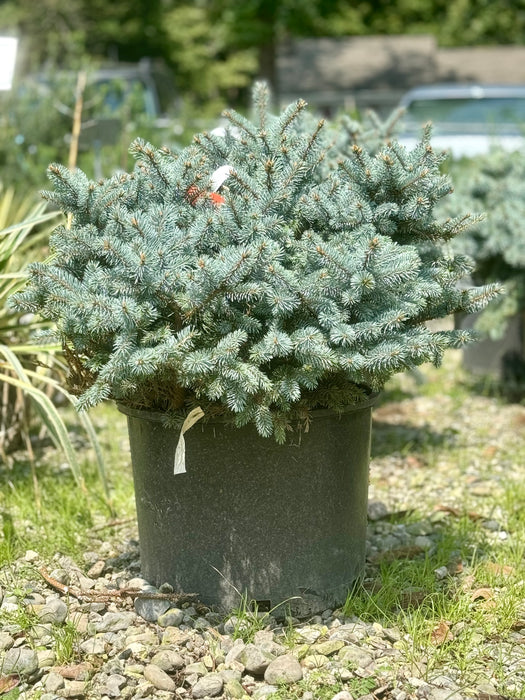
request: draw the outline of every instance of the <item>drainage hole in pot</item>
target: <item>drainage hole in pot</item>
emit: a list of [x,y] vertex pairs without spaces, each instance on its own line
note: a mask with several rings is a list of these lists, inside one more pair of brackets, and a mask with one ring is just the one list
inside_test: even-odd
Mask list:
[[252,601],[250,606],[252,612],[270,612],[272,608],[271,607],[271,600],[256,600]]

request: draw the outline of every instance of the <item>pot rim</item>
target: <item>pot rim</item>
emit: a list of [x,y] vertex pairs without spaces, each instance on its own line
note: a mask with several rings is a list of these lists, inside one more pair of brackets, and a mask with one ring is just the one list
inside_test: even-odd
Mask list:
[[[357,403],[347,405],[340,409],[311,409],[312,418],[316,420],[321,419],[326,419],[334,416],[341,415],[367,409],[374,406],[381,392],[375,392],[368,397]],[[154,422],[164,422],[166,418],[166,413],[162,411],[134,408],[116,401],[117,409],[122,413],[130,417],[137,418]],[[205,421],[209,424],[222,424],[230,421],[224,416],[216,416]]]

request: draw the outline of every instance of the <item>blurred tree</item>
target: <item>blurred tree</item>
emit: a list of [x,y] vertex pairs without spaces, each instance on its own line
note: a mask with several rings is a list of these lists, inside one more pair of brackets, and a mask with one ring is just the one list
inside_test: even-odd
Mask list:
[[126,61],[137,61],[145,57],[164,57],[167,48],[164,27],[164,9],[165,3],[161,0],[114,0],[108,4],[107,0],[80,0],[83,7],[86,35],[86,50],[89,54]]
[[233,102],[237,101],[239,90],[250,85],[257,70],[257,58],[256,51],[248,45],[241,47],[236,46],[226,22],[214,11],[213,0],[206,2],[172,2],[171,6],[165,10],[163,18],[163,28],[167,36],[167,49],[166,58],[174,70],[177,84],[181,92],[187,96],[191,96],[193,102],[199,105],[207,104],[207,110],[216,113],[221,109],[225,98]]
[[436,34],[441,44],[453,46],[464,45],[495,44],[523,44],[525,40],[525,0],[456,0],[449,4],[444,3],[446,10],[443,14],[443,23],[438,25]]
[[162,56],[165,50],[162,16],[162,0],[117,0],[111,3],[100,0],[40,0],[37,4],[32,0],[4,0],[0,4],[0,26],[3,32],[20,36],[19,72],[24,73],[38,70],[44,65],[57,67],[78,68],[87,54],[103,59],[136,60],[144,56]]
[[210,13],[213,19],[224,23],[229,36],[229,44],[239,48],[256,48],[258,63],[257,77],[262,78],[275,86],[276,54],[277,44],[288,36],[321,36],[326,34],[330,26],[328,20],[337,16],[348,3],[344,0],[244,0],[241,4],[235,0],[210,0]]
[[5,33],[16,34],[20,39],[20,51],[17,60],[18,74],[36,70],[44,63],[60,65],[61,59],[71,63],[84,51],[85,37],[85,28],[82,22],[82,10],[83,0],[68,0],[67,4],[59,0],[41,0],[36,8],[33,0],[5,0],[0,5],[0,25]]
[[202,0],[87,0],[1,0],[0,5],[0,26],[3,33],[17,34],[21,39],[18,74],[39,69],[44,65],[77,69],[88,55],[94,60],[116,59],[133,62],[145,56],[164,58],[172,67],[182,93],[192,95],[197,106],[212,101],[215,106],[225,101],[235,102],[255,77],[265,78],[275,87],[275,57],[277,44],[289,36],[344,36],[374,34],[427,33],[435,35],[441,45],[516,44],[525,43],[525,0],[361,0],[357,3],[348,0]]
[[425,33],[434,35],[442,46],[456,46],[494,44],[522,44],[525,40],[525,0],[394,0],[370,0],[358,3],[343,0],[338,3],[338,11],[330,15],[324,23],[326,34],[332,36],[379,34]]

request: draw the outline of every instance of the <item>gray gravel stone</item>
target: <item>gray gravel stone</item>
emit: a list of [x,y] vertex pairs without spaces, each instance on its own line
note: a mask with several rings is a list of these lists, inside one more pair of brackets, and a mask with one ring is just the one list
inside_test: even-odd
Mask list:
[[460,693],[452,691],[448,688],[430,687],[426,696],[427,700],[462,700],[462,697]]
[[139,577],[134,577],[129,579],[127,583],[127,587],[136,589],[154,591],[155,589],[146,579]]
[[46,602],[46,603],[37,613],[41,622],[56,625],[62,624],[66,620],[68,613],[68,606],[59,598],[52,598]]
[[312,653],[319,654],[326,656],[330,656],[334,654],[340,650],[344,646],[344,642],[341,640],[331,639],[331,640],[314,644],[311,649]]
[[158,652],[152,657],[151,662],[166,672],[169,673],[183,668],[185,664],[183,657],[178,653],[175,650],[162,650]]
[[241,655],[245,648],[245,644],[243,640],[237,638],[234,642],[230,649],[227,653],[225,659],[225,666],[228,668],[233,663],[239,661]]
[[146,598],[141,598],[137,597],[134,602],[135,611],[136,611],[138,615],[148,622],[156,622],[160,615],[164,614],[171,606],[170,601],[164,599]]
[[120,674],[115,673],[109,676],[105,682],[105,688],[106,694],[110,697],[118,698],[122,697],[122,688],[126,685],[127,681],[126,677]]
[[238,658],[238,659],[243,665],[248,673],[256,676],[263,675],[269,665],[276,657],[253,644],[247,644],[243,649]]
[[26,562],[33,562],[38,561],[39,557],[39,554],[35,551],[31,550],[27,550],[25,554],[24,558]]
[[209,629],[212,625],[206,618],[200,617],[195,620],[193,625],[194,629],[198,630],[199,631],[203,631]]
[[88,655],[97,655],[104,654],[106,650],[106,640],[101,636],[96,636],[87,639],[80,644],[79,647],[82,652]]
[[219,673],[209,673],[209,674],[199,679],[192,688],[192,697],[196,699],[210,697],[215,697],[221,694],[223,689],[223,680]]
[[162,634],[162,644],[167,645],[176,644],[180,645],[185,644],[190,637],[188,631],[180,629],[176,627],[167,627]]
[[3,675],[16,674],[23,676],[32,676],[38,669],[38,656],[35,650],[25,647],[11,648],[7,650],[4,656],[1,667]]
[[53,628],[51,624],[47,623],[41,623],[35,624],[32,628],[32,636],[36,639],[38,639],[41,645],[47,644],[52,637],[51,635]]
[[87,682],[83,681],[71,680],[73,681],[66,681],[65,686],[60,692],[60,697],[71,698],[83,698],[85,694],[87,686]]
[[13,638],[9,633],[0,631],[0,651],[2,651],[8,649],[13,646],[14,642]]
[[380,501],[374,501],[370,500],[368,503],[368,511],[367,513],[369,520],[375,521],[386,517],[389,513],[388,508],[384,502]]
[[301,680],[303,676],[303,672],[301,666],[296,658],[290,654],[286,654],[278,657],[269,664],[264,674],[264,679],[269,685],[284,684],[290,684]]
[[163,690],[171,692],[175,692],[176,685],[173,679],[163,670],[158,666],[154,664],[148,664],[144,670],[144,678],[152,684],[156,688],[159,690]]
[[224,683],[223,690],[227,698],[238,699],[242,699],[246,697],[246,692],[242,685],[240,681],[235,679],[230,679]]
[[33,591],[24,597],[24,605],[42,605],[42,606],[46,603],[46,599],[38,593]]
[[331,700],[354,700],[352,695],[347,691],[343,690],[334,695]]
[[435,544],[432,538],[424,535],[419,535],[414,540],[414,545],[421,548],[426,550],[432,548]]
[[61,568],[54,568],[50,573],[50,577],[55,580],[64,585],[69,585],[71,580],[69,571]]
[[254,645],[263,651],[271,654],[275,657],[286,653],[286,649],[283,645],[276,642],[272,631],[268,630],[260,630],[254,636]]
[[338,653],[338,660],[345,662],[350,662],[356,666],[362,668],[368,667],[373,662],[373,656],[365,649],[356,645],[349,645],[342,648]]
[[44,686],[46,690],[51,693],[55,693],[64,687],[65,683],[63,676],[55,672],[51,672],[44,678]]
[[39,668],[46,668],[50,667],[54,665],[56,660],[56,656],[55,652],[51,649],[43,649],[41,650],[37,650],[38,664]]
[[205,676],[208,672],[208,670],[203,662],[199,661],[199,662],[190,663],[184,667],[184,673],[188,675]]
[[15,599],[10,601],[6,596],[1,603],[0,608],[0,613],[15,613],[18,611],[19,607],[18,601]]
[[241,622],[237,616],[233,615],[225,620],[223,627],[224,633],[232,636],[237,629],[241,630],[244,625],[244,629],[248,629],[248,622],[243,621]]
[[126,630],[131,627],[135,619],[135,615],[131,612],[127,612],[109,612],[103,615],[101,619],[94,623],[95,630],[100,633],[103,632],[115,632],[123,630]]
[[163,627],[174,626],[172,627],[177,627],[182,624],[185,615],[184,611],[177,608],[169,608],[166,612],[159,614],[157,620],[158,624]]
[[89,569],[87,572],[87,576],[91,578],[95,579],[99,578],[102,574],[104,570],[106,565],[104,560],[97,560]]

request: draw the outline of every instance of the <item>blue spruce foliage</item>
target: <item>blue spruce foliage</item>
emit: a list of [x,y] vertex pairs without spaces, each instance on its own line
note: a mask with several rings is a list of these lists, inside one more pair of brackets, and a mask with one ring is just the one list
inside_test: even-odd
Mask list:
[[[451,254],[448,242],[465,226],[464,218],[437,221],[433,209],[451,190],[450,181],[440,171],[441,157],[432,150],[428,133],[412,153],[393,142],[375,151],[356,145],[336,157],[325,124],[313,124],[301,100],[277,116],[269,114],[267,90],[261,84],[255,88],[255,121],[228,111],[229,127],[223,135],[203,133],[178,154],[137,139],[130,148],[136,160],[135,170],[93,183],[83,173],[52,164],[48,172],[55,189],[44,195],[70,216],[70,226],[58,227],[51,238],[52,256],[46,263],[31,265],[28,287],[15,298],[16,307],[53,320],[70,368],[70,384],[85,409],[109,398],[131,406],[167,411],[181,420],[193,406],[201,405],[206,415],[225,414],[237,425],[254,423],[260,434],[285,441],[287,429],[296,421],[308,420],[311,409],[327,407],[341,410],[380,389],[392,374],[429,361],[439,363],[446,348],[460,346],[471,338],[467,330],[431,331],[426,322],[452,313],[477,311],[499,292],[496,284],[464,290],[457,283],[473,267],[468,256]],[[226,165],[230,174],[219,194],[211,192],[213,173]]]

